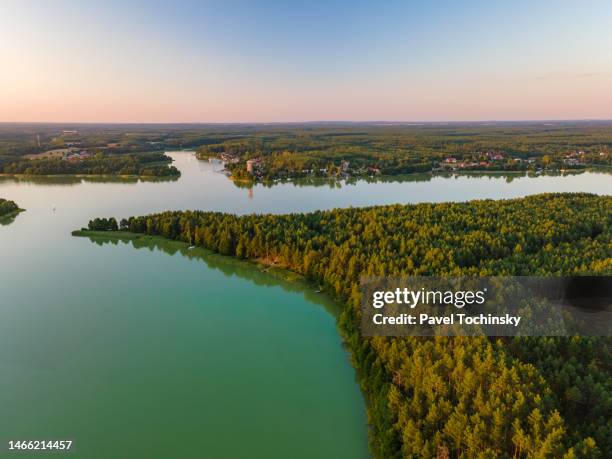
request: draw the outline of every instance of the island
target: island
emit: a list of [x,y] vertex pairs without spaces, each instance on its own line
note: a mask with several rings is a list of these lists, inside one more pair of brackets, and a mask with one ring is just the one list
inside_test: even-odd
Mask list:
[[0,198],[0,218],[9,218],[14,216],[24,210],[19,208],[17,204],[13,201]]
[[542,194],[513,200],[478,200],[461,203],[374,206],[282,215],[239,215],[199,211],[175,211],[125,218],[96,218],[74,235],[112,234],[156,236],[298,273],[344,304],[338,325],[352,359],[367,403],[371,451],[375,457],[601,457],[612,448],[612,428],[609,417],[609,402],[612,392],[609,368],[611,343],[609,338],[587,337],[523,337],[519,338],[445,337],[366,338],[360,335],[360,276],[608,275],[612,274],[612,197],[579,193]]
[[72,152],[68,150],[60,155],[50,155],[46,153],[6,164],[0,167],[0,173],[10,175],[42,176],[57,175],[107,175],[131,177],[176,177],[181,174],[176,167],[169,165],[172,161],[170,157],[162,153],[124,154],[120,155],[100,153],[92,154],[85,152]]

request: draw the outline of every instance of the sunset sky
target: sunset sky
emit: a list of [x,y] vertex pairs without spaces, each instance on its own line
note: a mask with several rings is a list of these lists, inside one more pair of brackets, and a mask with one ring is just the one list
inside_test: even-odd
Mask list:
[[330,120],[391,120],[414,121],[566,119],[612,119],[612,1],[598,1],[394,1],[390,2],[328,1],[167,1],[118,2],[1,0],[0,5],[0,121],[107,122],[252,122]]

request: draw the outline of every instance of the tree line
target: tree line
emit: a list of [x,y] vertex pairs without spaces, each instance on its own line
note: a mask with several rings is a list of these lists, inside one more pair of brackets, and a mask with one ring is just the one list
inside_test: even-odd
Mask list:
[[156,177],[177,176],[181,174],[177,168],[169,164],[171,158],[162,153],[157,153],[117,155],[99,153],[93,156],[76,161],[71,161],[59,158],[49,158],[17,161],[0,166],[0,172],[10,174],[39,175],[69,175],[74,174],[97,175],[135,175],[147,177]]
[[529,338],[440,337],[363,338],[359,333],[360,276],[433,275],[463,276],[520,275],[612,275],[612,197],[581,194],[546,194],[511,200],[478,200],[465,203],[418,204],[339,209],[301,214],[239,216],[216,212],[186,211],[168,212],[122,219],[119,229],[179,240],[227,255],[283,266],[307,276],[346,304],[338,324],[351,354],[367,402],[371,451],[376,458],[419,457],[466,457],[489,458],[532,457],[551,458],[602,457],[612,450],[612,380],[610,376],[611,342],[607,337]]
[[118,231],[119,228],[116,219],[113,217],[109,218],[96,218],[89,221],[87,229],[90,231]]

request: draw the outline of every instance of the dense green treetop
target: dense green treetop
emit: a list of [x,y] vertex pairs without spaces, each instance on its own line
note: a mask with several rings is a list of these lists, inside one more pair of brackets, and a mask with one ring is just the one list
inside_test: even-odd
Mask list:
[[112,155],[99,153],[94,156],[75,161],[58,158],[32,159],[13,162],[0,167],[0,172],[10,174],[39,175],[67,175],[74,174],[97,175],[132,175],[156,177],[177,176],[181,174],[176,167],[167,165],[172,160],[162,153],[151,153],[136,155]]
[[18,212],[20,210],[17,204],[13,201],[7,200],[0,198],[0,217]]

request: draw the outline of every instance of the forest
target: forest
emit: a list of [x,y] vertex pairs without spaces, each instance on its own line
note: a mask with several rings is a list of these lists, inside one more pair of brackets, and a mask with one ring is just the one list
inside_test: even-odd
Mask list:
[[[61,149],[74,148],[105,157],[138,157],[151,153],[193,148],[200,159],[223,158],[229,171],[234,179],[250,181],[270,181],[278,179],[306,177],[349,177],[390,176],[450,169],[470,171],[527,171],[596,168],[610,168],[612,164],[612,121],[560,121],[555,123],[531,122],[459,123],[360,123],[338,122],[258,124],[44,124],[0,123],[0,168],[17,163],[10,169],[74,169],[74,166],[54,162],[33,167],[29,158]],[[253,172],[248,172],[246,163],[249,159],[254,162]],[[155,173],[173,173],[163,169],[155,169]],[[133,171],[132,165],[124,165]]]
[[612,449],[612,341],[606,337],[526,337],[504,338],[466,337],[407,338],[362,337],[359,330],[360,276],[422,275],[475,276],[504,275],[612,275],[612,197],[567,193],[538,195],[514,200],[479,200],[463,203],[400,205],[339,209],[302,214],[237,216],[218,212],[178,211],[125,218],[117,225],[115,218],[91,220],[89,229],[126,231],[155,235],[203,247],[223,254],[285,268],[302,274],[345,304],[338,325],[351,355],[368,408],[371,453],[378,458],[423,457],[452,458],[604,458]]
[[0,217],[2,217],[13,214],[19,211],[20,210],[17,204],[13,201],[0,198]]
[[[541,123],[441,124],[410,125],[398,123],[386,125],[367,124],[363,125],[299,126],[281,131],[246,134],[239,138],[201,146],[196,153],[200,159],[214,157],[226,160],[226,168],[234,179],[246,181],[263,181],[307,177],[346,177],[384,175],[388,176],[426,172],[461,171],[526,171],[581,169],[589,167],[608,167],[612,165],[612,126],[604,123],[595,125],[561,123],[555,126]],[[247,161],[253,162],[251,171],[247,166]]]
[[73,174],[94,175],[117,175],[151,177],[160,177],[179,176],[180,172],[176,167],[169,165],[171,158],[162,153],[151,153],[120,155],[113,155],[101,153],[74,161],[58,158],[51,158],[20,160],[15,162],[0,165],[0,172],[7,174],[40,175],[69,175]]

